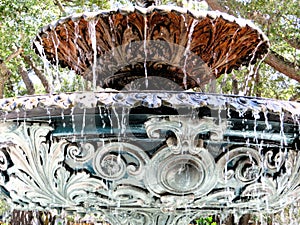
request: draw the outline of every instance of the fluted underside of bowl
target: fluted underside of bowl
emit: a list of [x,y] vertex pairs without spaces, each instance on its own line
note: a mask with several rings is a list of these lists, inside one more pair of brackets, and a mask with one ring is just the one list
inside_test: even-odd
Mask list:
[[103,11],[69,16],[45,27],[41,30],[34,41],[34,47],[39,54],[45,57],[53,63],[57,63],[64,67],[69,67],[89,80],[96,79],[99,85],[111,87],[116,86],[122,87],[132,80],[146,76],[159,76],[175,80],[181,87],[190,88],[201,85],[206,82],[243,65],[253,64],[267,53],[269,45],[268,40],[264,34],[250,22],[217,12],[204,11],[198,12],[170,6],[159,6],[146,8],[137,7],[112,11]]

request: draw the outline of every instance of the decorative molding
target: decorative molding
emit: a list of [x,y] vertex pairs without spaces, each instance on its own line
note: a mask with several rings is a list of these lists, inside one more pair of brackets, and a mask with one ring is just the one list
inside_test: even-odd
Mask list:
[[131,211],[127,211],[124,209],[120,209],[122,210],[117,210],[113,212],[102,211],[103,214],[106,215],[105,219],[112,224],[129,225],[151,225],[155,224],[160,225],[187,225],[192,219],[196,218],[197,212],[188,210],[184,213],[163,213],[160,211],[143,210],[137,209]]
[[185,108],[207,107],[211,109],[234,109],[242,115],[248,111],[252,111],[255,116],[258,116],[259,112],[280,114],[281,113],[290,113],[293,119],[300,119],[300,103],[297,102],[267,99],[259,99],[251,97],[224,95],[200,93],[196,92],[145,92],[141,91],[137,92],[121,92],[109,90],[106,91],[98,92],[88,92],[66,93],[48,95],[32,96],[28,96],[13,98],[0,99],[0,110],[3,120],[10,118],[10,114],[19,114],[21,117],[25,111],[30,112],[36,110],[45,110],[42,112],[46,113],[46,110],[56,109],[65,110],[74,108],[87,109],[101,106],[108,107],[120,107],[131,108],[141,106],[152,108],[157,108],[163,106],[168,106],[176,109]]

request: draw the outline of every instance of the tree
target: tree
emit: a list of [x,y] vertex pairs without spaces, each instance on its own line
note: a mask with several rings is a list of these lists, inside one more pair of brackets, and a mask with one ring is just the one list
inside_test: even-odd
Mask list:
[[[258,96],[262,95],[266,97],[284,98],[294,100],[300,97],[299,91],[300,73],[299,67],[300,63],[300,34],[299,30],[300,24],[300,12],[298,2],[293,0],[281,1],[266,1],[262,0],[256,1],[247,0],[249,1],[227,0],[225,1],[211,0],[206,1],[212,10],[217,10],[254,21],[255,24],[260,27],[269,38],[271,44],[271,48],[270,52],[260,67],[253,76],[256,76],[255,83],[260,88],[255,91]],[[267,81],[276,84],[277,91],[289,88],[289,92],[282,95],[275,93],[268,94],[263,91]],[[271,76],[271,80],[267,78]],[[291,87],[287,87],[289,83]],[[270,87],[266,89],[270,91]]]
[[[31,41],[36,34],[37,31],[43,24],[48,23],[52,20],[57,18],[58,14],[58,10],[51,0],[48,0],[41,2],[37,0],[25,1],[21,1],[15,0],[11,1],[7,0],[0,1],[0,85],[0,97],[4,96],[10,96],[27,93],[34,93],[34,88],[30,82],[29,75],[33,69],[36,75],[40,78],[45,88],[45,92],[49,92],[49,85],[43,70],[39,65],[35,65],[38,60],[36,54],[34,54],[31,48]],[[22,77],[27,88],[18,85]]]

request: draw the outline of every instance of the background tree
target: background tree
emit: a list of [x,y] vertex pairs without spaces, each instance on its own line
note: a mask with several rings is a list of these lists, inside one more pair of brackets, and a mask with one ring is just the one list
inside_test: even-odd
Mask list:
[[[42,83],[45,88],[44,92],[49,92],[49,85],[43,70],[39,65],[35,66],[39,59],[33,52],[31,48],[31,41],[40,27],[44,24],[58,17],[58,11],[51,0],[47,0],[42,2],[37,0],[24,1],[14,0],[2,0],[0,3],[0,70],[0,97],[7,96],[19,95],[27,93],[31,94],[35,92],[34,88],[29,77],[30,73],[35,72],[35,75],[39,77]],[[24,85],[19,85],[22,78]]]
[[[300,61],[300,13],[299,2],[294,0],[277,1],[273,0],[268,1],[262,0],[255,1],[249,0],[242,1],[240,0],[227,0],[223,1],[213,0],[206,0],[211,9],[220,11],[251,20],[269,37],[271,45],[270,52],[258,69],[256,67],[253,74],[252,72],[250,79],[254,85],[252,85],[252,92],[246,94],[252,94],[258,96],[296,100],[296,99],[300,98],[300,90],[299,86],[300,78],[300,73],[299,69]],[[230,76],[235,78],[235,72]],[[245,77],[244,72],[241,77]]]

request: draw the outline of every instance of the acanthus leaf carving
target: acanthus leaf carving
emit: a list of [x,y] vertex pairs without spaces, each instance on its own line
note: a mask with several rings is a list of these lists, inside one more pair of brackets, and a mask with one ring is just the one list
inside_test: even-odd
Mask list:
[[87,198],[87,192],[99,189],[108,188],[101,180],[90,177],[90,175],[83,171],[78,172],[68,171],[63,166],[64,156],[63,147],[66,143],[65,139],[60,141],[50,140],[49,132],[53,129],[46,125],[34,125],[30,126],[24,123],[14,130],[8,133],[3,134],[13,145],[8,148],[9,156],[7,160],[11,160],[13,164],[7,171],[10,177],[5,184],[6,189],[12,194],[13,201],[17,202],[21,205],[26,204],[44,207],[51,206],[74,206],[83,201],[82,198]]

